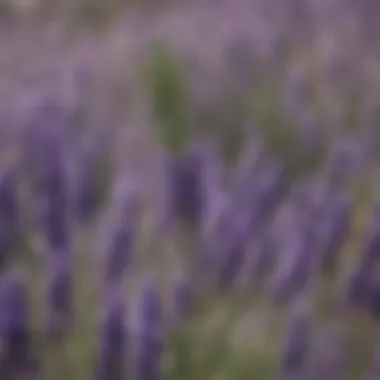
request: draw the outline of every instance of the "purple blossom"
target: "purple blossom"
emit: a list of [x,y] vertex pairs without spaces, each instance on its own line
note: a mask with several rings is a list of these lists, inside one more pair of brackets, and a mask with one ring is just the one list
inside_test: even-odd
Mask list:
[[139,310],[139,351],[136,366],[136,380],[157,380],[161,378],[161,359],[163,347],[162,336],[162,314],[159,296],[153,283],[150,282],[145,285],[140,301]]
[[100,344],[96,364],[96,371],[95,378],[98,380],[107,380],[111,379],[120,380],[124,379],[126,375],[127,345],[127,333],[125,321],[125,304],[119,291],[113,291],[106,296],[104,313],[102,323],[100,327]]
[[66,253],[59,255],[51,255],[50,259],[51,261],[48,271],[47,294],[47,304],[48,310],[47,329],[49,337],[53,339],[61,338],[68,329],[72,314],[72,286],[71,269],[69,265],[69,258]]
[[49,245],[55,249],[59,249],[68,246],[68,219],[69,203],[68,186],[67,155],[71,153],[67,132],[67,120],[62,106],[54,94],[48,94],[43,100],[42,104],[35,110],[35,114],[31,118],[31,124],[29,127],[29,136],[27,148],[29,153],[28,162],[31,166],[30,168],[32,183],[37,199],[39,207],[39,215],[40,221],[44,234]]
[[243,215],[236,215],[234,221],[235,224],[231,226],[231,230],[229,234],[225,236],[223,240],[219,242],[218,246],[219,250],[218,254],[220,255],[218,281],[221,287],[228,289],[235,281],[243,263],[249,229],[249,216]]
[[259,185],[258,193],[256,194],[256,198],[253,204],[254,209],[253,214],[253,219],[251,228],[254,233],[257,233],[273,214],[276,207],[286,192],[286,173],[285,168],[282,162],[277,160],[274,160],[268,163],[268,167]]
[[202,182],[202,175],[204,155],[201,149],[196,146],[192,146],[183,157],[167,157],[165,164],[165,194],[166,202],[163,219],[167,220],[164,224],[171,224],[172,221],[178,219],[184,221],[190,228],[199,228],[202,222],[204,198]]
[[349,200],[344,194],[337,194],[327,201],[325,217],[321,221],[321,232],[319,249],[321,250],[321,261],[322,271],[326,274],[331,274],[336,272],[339,258],[339,252],[344,244],[349,232],[352,212]]
[[296,300],[292,305],[288,319],[282,351],[280,358],[280,370],[279,379],[289,379],[294,377],[292,376],[300,377],[305,371],[310,348],[311,332],[311,322],[307,302],[304,298]]
[[98,205],[98,188],[97,179],[99,166],[98,163],[98,147],[94,145],[94,141],[85,141],[86,145],[80,148],[79,156],[77,162],[77,172],[74,196],[74,207],[76,215],[81,221],[85,221],[91,219],[97,211]]
[[0,178],[0,261],[2,262],[7,259],[9,252],[15,245],[19,237],[20,229],[20,219],[19,201],[17,197],[18,186],[16,179],[16,172],[11,168],[7,168],[2,174]]
[[290,243],[292,243],[286,248],[290,251],[282,253],[284,254],[283,261],[284,266],[279,268],[279,272],[275,278],[273,286],[274,296],[279,299],[287,299],[295,295],[310,291],[310,288],[315,260],[315,233],[313,230],[313,225],[311,220],[307,220],[307,223],[297,227],[293,233],[294,235]]
[[328,176],[328,187],[332,190],[339,188],[343,188],[347,185],[353,170],[355,162],[355,158],[352,144],[344,140],[338,143],[334,148],[331,159],[329,171]]
[[140,209],[140,198],[136,189],[128,189],[123,186],[117,187],[114,202],[114,210],[111,210],[111,218],[110,227],[107,238],[105,270],[105,274],[106,282],[120,280],[124,272],[127,268],[131,260],[131,256],[133,252],[136,238]]
[[368,308],[371,314],[376,320],[380,320],[380,282],[377,280],[369,279],[371,280],[367,280],[368,284],[366,288],[366,305]]
[[12,272],[4,276],[1,282],[0,307],[1,312],[0,317],[0,332],[2,341],[3,349],[0,356],[0,377],[6,379],[23,374],[36,374],[39,370],[39,364],[36,355],[35,348],[33,343],[32,330],[26,286],[24,279],[19,273]]
[[377,204],[374,211],[370,230],[366,239],[364,250],[361,255],[359,262],[355,268],[348,281],[346,292],[346,296],[349,301],[362,305],[366,303],[370,295],[373,277],[373,271],[379,261],[380,243],[379,223],[380,219],[380,209]]

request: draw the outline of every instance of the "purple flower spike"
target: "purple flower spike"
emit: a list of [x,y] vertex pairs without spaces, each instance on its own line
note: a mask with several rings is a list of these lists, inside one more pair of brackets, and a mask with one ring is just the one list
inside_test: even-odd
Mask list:
[[39,372],[39,364],[34,350],[32,334],[32,327],[30,321],[30,316],[25,283],[23,277],[17,273],[9,273],[2,280],[0,290],[0,331],[3,348],[0,355],[0,378],[5,379],[10,379],[14,376],[21,376],[26,374],[35,375]]
[[130,263],[131,257],[134,247],[137,231],[140,211],[141,207],[139,194],[136,189],[127,189],[123,186],[116,188],[115,201],[115,214],[110,216],[115,218],[111,222],[108,238],[108,244],[106,250],[106,255],[105,272],[106,282],[119,281]]
[[178,219],[182,221],[191,228],[199,229],[201,226],[203,215],[204,203],[206,202],[202,180],[205,160],[205,155],[201,146],[193,144],[183,157],[166,157],[164,164],[165,192],[164,196],[165,200],[165,206],[161,216],[163,225],[166,226],[172,225],[173,221]]
[[113,291],[107,295],[103,319],[100,329],[100,344],[96,366],[96,380],[107,380],[111,379],[118,380],[124,380],[126,375],[127,341],[127,333],[125,323],[125,305],[122,296],[119,291]]
[[139,312],[139,352],[136,367],[136,380],[157,380],[161,378],[161,359],[163,347],[162,336],[162,317],[160,300],[153,283],[148,283],[145,287],[141,296]]
[[287,300],[292,297],[309,291],[315,262],[315,234],[313,230],[313,223],[308,218],[302,226],[297,226],[296,230],[293,232],[294,236],[290,242],[289,251],[285,252],[285,256],[283,258],[282,265],[279,269],[279,272],[274,279],[273,290],[275,298],[282,300]]
[[48,274],[47,292],[48,314],[47,328],[48,332],[48,336],[52,339],[60,339],[65,333],[70,322],[72,312],[71,281],[71,273],[67,255],[55,255],[51,257],[52,262]]
[[97,193],[97,169],[95,152],[91,151],[86,151],[80,159],[79,166],[79,174],[77,180],[75,196],[75,208],[76,214],[81,221],[85,221],[91,219],[97,210],[98,203],[96,191]]
[[279,379],[301,378],[300,376],[305,371],[305,367],[308,356],[310,345],[310,336],[311,332],[310,319],[307,301],[303,298],[295,301],[291,308],[283,347],[280,362],[280,374]]
[[48,244],[54,249],[66,248],[69,243],[69,230],[68,219],[69,201],[65,178],[66,176],[65,170],[51,167],[51,172],[47,175],[45,183],[39,194],[41,198],[42,206],[40,217],[43,229],[45,233]]
[[235,224],[231,226],[231,230],[228,236],[225,236],[224,242],[219,242],[220,265],[219,272],[219,284],[225,289],[229,289],[236,279],[240,271],[245,256],[245,252],[250,223],[249,216],[243,214],[241,215],[236,215],[234,219]]
[[177,178],[178,191],[177,206],[179,215],[192,226],[199,226],[201,222],[203,206],[202,181],[202,174],[204,159],[202,150],[195,146],[190,150],[185,158]]
[[9,252],[15,245],[19,237],[20,227],[19,221],[20,214],[19,205],[17,197],[17,183],[14,170],[9,169],[2,173],[0,180],[0,262],[2,262],[6,259]]
[[354,168],[355,163],[355,158],[352,143],[347,141],[340,141],[338,145],[335,148],[331,162],[329,175],[328,180],[328,185],[330,189],[344,188],[347,184]]
[[336,272],[339,258],[339,252],[344,244],[350,228],[351,216],[351,205],[347,197],[343,194],[338,194],[330,199],[327,205],[328,209],[324,219],[321,223],[322,225],[321,248],[321,264],[323,273],[328,274],[332,274]]
[[366,304],[371,294],[372,288],[373,272],[380,259],[379,253],[380,251],[380,209],[379,205],[376,205],[369,233],[365,243],[365,247],[358,264],[349,279],[346,291],[346,298],[351,302],[362,305]]
[[70,149],[67,143],[66,129],[67,123],[60,103],[60,99],[55,99],[54,95],[49,95],[44,101],[41,107],[37,109],[37,113],[30,127],[31,136],[30,143],[30,161],[32,165],[31,169],[33,185],[39,204],[39,216],[43,231],[47,241],[53,249],[58,249],[67,246],[68,242],[68,226],[67,215],[69,208],[68,180],[67,163],[67,155]]

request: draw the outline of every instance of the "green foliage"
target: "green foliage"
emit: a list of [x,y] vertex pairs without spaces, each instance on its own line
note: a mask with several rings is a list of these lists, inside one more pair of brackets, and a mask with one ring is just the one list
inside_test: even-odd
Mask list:
[[267,84],[255,90],[252,103],[252,117],[259,130],[267,149],[279,157],[285,162],[288,172],[292,178],[296,179],[312,172],[317,168],[324,156],[324,147],[316,150],[310,150],[302,145],[299,130],[294,121],[289,118],[285,111],[281,97],[282,94],[280,90],[271,84]]
[[188,114],[188,100],[186,75],[179,59],[172,53],[168,47],[158,42],[153,48],[149,58],[149,65],[143,73],[144,84],[147,90],[152,112],[154,126],[157,137],[161,144],[173,153],[179,154],[184,147],[190,135],[190,131]]
[[244,99],[236,93],[227,90],[219,105],[217,113],[218,115],[218,120],[216,126],[216,130],[222,149],[223,156],[227,164],[230,163],[235,163],[244,141],[244,125],[247,118],[246,105]]

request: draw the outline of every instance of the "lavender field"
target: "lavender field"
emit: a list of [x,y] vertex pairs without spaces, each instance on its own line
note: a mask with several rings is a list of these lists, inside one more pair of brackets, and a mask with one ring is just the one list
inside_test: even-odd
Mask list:
[[274,0],[102,1],[7,0],[0,4],[0,270],[0,380],[253,380],[380,380],[380,240],[379,155],[380,141],[380,46],[375,39],[380,31],[380,4],[374,0],[278,1]]

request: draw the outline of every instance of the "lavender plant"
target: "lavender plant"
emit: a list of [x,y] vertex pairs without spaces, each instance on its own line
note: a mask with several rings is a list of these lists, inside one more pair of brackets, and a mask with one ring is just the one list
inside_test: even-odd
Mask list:
[[143,380],[154,380],[162,378],[163,327],[161,304],[159,296],[153,283],[148,282],[143,289],[140,300],[139,309],[138,353],[138,357],[136,360],[136,379]]
[[124,183],[117,183],[115,189],[113,203],[114,201],[111,218],[107,239],[104,268],[106,284],[119,282],[128,266],[131,262],[131,258],[134,250],[134,244],[138,230],[139,217],[141,204],[139,195],[136,189],[131,187]]
[[327,201],[326,208],[327,213],[321,222],[323,231],[322,231],[319,250],[322,252],[321,263],[322,271],[326,274],[332,274],[337,271],[339,263],[339,252],[342,248],[349,232],[351,213],[349,200],[347,198],[344,194],[337,194]]
[[310,317],[307,302],[307,300],[300,298],[292,306],[286,331],[285,340],[283,344],[283,350],[280,359],[280,367],[278,375],[280,379],[297,379],[302,377],[306,368],[310,346],[310,336],[311,332]]
[[15,379],[26,375],[26,378],[37,379],[41,374],[40,363],[38,359],[34,336],[30,318],[30,311],[25,280],[20,273],[13,272],[9,272],[1,279],[1,317],[0,324],[2,344],[2,349],[0,359],[0,377],[6,379]]
[[47,317],[46,326],[48,337],[53,341],[60,341],[69,330],[73,318],[72,281],[72,269],[70,263],[71,259],[68,252],[60,255],[50,254],[52,255],[48,259],[48,265],[47,269],[48,279],[46,286],[47,302]]
[[103,319],[100,328],[99,346],[95,366],[95,379],[100,380],[112,379],[119,380],[126,378],[127,362],[127,345],[128,339],[126,325],[125,304],[120,289],[113,289],[108,292],[104,301]]

